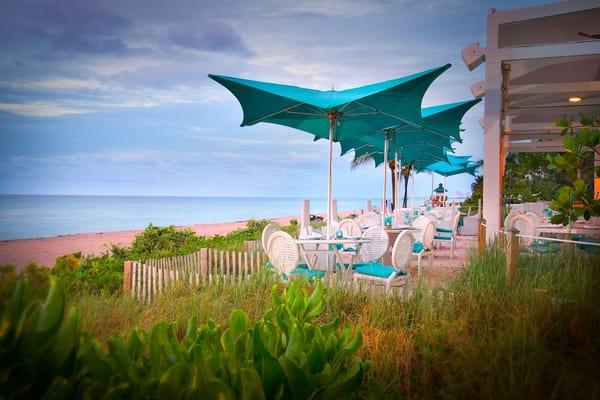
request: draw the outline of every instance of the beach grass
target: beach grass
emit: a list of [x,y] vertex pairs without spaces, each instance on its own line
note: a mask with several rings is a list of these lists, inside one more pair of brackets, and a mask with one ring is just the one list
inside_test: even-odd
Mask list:
[[[406,298],[343,288],[329,288],[325,294],[327,308],[323,318],[339,317],[341,324],[360,330],[365,340],[359,354],[369,365],[364,384],[364,393],[395,397],[428,398],[597,398],[600,394],[600,315],[597,306],[597,294],[600,288],[600,273],[597,259],[570,253],[550,255],[521,255],[516,281],[508,283],[505,277],[505,254],[493,246],[481,257],[472,254],[469,264],[455,280],[435,292],[417,284]],[[200,323],[210,320],[225,325],[231,311],[240,307],[255,321],[272,303],[270,292],[273,286],[282,284],[267,272],[242,282],[215,284],[198,288],[180,284],[165,292],[146,306],[114,293],[79,292],[70,297],[70,304],[82,309],[83,327],[104,344],[113,335],[127,334],[135,325],[146,329],[161,321],[174,321],[179,335],[183,336],[187,320],[194,315]]]

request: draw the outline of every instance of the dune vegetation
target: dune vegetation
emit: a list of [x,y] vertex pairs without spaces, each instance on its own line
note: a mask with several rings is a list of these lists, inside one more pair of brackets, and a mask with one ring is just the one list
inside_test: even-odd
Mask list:
[[[164,292],[148,305],[123,296],[119,289],[103,290],[95,285],[74,285],[68,268],[53,274],[31,265],[21,276],[5,266],[0,281],[2,325],[0,336],[0,392],[5,393],[22,377],[10,363],[12,359],[26,360],[28,369],[45,368],[41,358],[35,358],[26,347],[11,347],[13,338],[7,336],[7,320],[21,314],[13,309],[15,288],[23,281],[21,313],[34,306],[41,310],[50,286],[59,285],[64,292],[63,325],[69,323],[72,312],[77,314],[77,333],[95,343],[95,351],[107,357],[107,364],[116,363],[116,341],[121,344],[136,372],[122,373],[112,381],[103,375],[94,374],[99,386],[89,392],[96,397],[114,387],[108,384],[118,382],[122,395],[139,396],[159,393],[160,383],[167,380],[183,397],[201,393],[191,377],[201,363],[190,354],[191,344],[208,340],[198,333],[191,340],[190,325],[200,332],[211,330],[222,337],[236,319],[242,328],[244,358],[226,365],[227,371],[212,368],[210,377],[216,377],[219,389],[236,397],[255,398],[289,397],[338,398],[342,395],[387,398],[600,398],[600,312],[596,304],[600,287],[599,257],[565,251],[549,255],[520,255],[518,277],[510,284],[505,279],[505,253],[496,247],[490,247],[483,256],[474,255],[456,279],[433,291],[418,284],[411,288],[409,296],[388,296],[383,293],[340,287],[320,287],[314,282],[294,283],[298,305],[288,301],[288,311],[296,316],[295,327],[286,332],[283,326],[295,326],[288,320],[285,324],[274,317],[286,297],[286,286],[268,270],[242,282],[213,284],[197,287],[180,284]],[[270,355],[278,361],[274,372],[282,385],[268,385],[257,354],[260,343],[248,339],[261,324],[272,324],[281,344]],[[166,341],[185,353],[182,379],[170,378],[175,361],[161,358],[159,372],[145,366],[152,354],[151,336],[156,329],[165,329]],[[322,326],[323,333],[318,345],[314,345],[314,328],[304,326],[302,339],[292,338],[294,330],[299,329],[298,319],[316,287],[319,292],[321,306],[306,322],[311,326]],[[201,344],[220,357],[242,357],[225,340]],[[254,386],[247,388],[231,377],[243,364]],[[300,346],[291,358],[295,364],[282,359],[292,341]],[[52,377],[45,376],[46,386],[35,386],[38,395],[51,388]],[[351,387],[360,376],[358,390],[342,391],[342,381]],[[92,372],[76,369],[66,380],[73,379]],[[135,335],[146,338],[138,349],[131,344]],[[339,350],[344,363],[331,364]],[[303,382],[307,392],[298,391],[296,378]],[[79,387],[69,394],[82,395]],[[150,382],[145,388],[137,378]],[[339,341],[328,345],[329,336]]]

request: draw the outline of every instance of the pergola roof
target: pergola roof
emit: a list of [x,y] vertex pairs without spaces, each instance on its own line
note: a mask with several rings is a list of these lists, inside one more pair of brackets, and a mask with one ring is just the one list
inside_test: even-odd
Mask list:
[[[576,121],[580,113],[589,114],[600,111],[600,44],[600,40],[589,37],[599,33],[600,7],[588,8],[594,2],[584,1],[573,1],[504,12],[495,14],[500,21],[497,39],[502,65],[504,85],[502,122],[508,152],[563,151],[560,129],[554,123],[558,119],[574,117]],[[570,97],[582,98],[580,102],[569,102]]]

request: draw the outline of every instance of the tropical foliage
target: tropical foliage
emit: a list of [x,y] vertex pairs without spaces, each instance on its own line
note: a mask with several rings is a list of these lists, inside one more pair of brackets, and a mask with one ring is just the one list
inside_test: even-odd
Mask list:
[[504,179],[503,180],[503,189],[504,197],[507,203],[512,203],[533,202],[542,200],[547,201],[551,200],[558,189],[567,182],[567,178],[565,174],[560,171],[553,171],[548,168],[547,156],[555,157],[560,153],[540,153],[532,152],[530,153],[510,153],[507,155]]
[[337,319],[323,323],[316,320],[324,311],[323,288],[319,282],[311,294],[297,282],[287,286],[282,293],[273,288],[274,306],[266,311],[262,319],[254,324],[242,310],[232,311],[226,329],[211,321],[198,325],[193,317],[189,320],[185,336],[178,339],[172,323],[162,321],[148,332],[134,328],[127,337],[112,337],[105,348],[80,328],[81,312],[73,307],[65,315],[66,301],[60,285],[53,278],[46,300],[43,305],[26,297],[26,281],[21,281],[10,300],[2,304],[0,318],[0,393],[7,398],[202,398],[239,399],[332,399],[355,397],[362,381],[364,365],[355,355],[362,342],[360,332],[353,333],[348,328],[338,331]]
[[595,200],[592,183],[594,176],[600,175],[600,168],[593,168],[594,153],[600,157],[600,119],[595,114],[590,117],[582,115],[579,120],[579,124],[575,126],[573,118],[560,120],[555,123],[562,128],[561,134],[565,137],[563,141],[565,152],[554,156],[548,156],[548,169],[553,172],[558,171],[564,173],[567,177],[567,183],[559,188],[551,203],[550,207],[559,213],[552,217],[552,223],[567,225],[581,217],[588,220],[593,216],[600,216],[600,200]]

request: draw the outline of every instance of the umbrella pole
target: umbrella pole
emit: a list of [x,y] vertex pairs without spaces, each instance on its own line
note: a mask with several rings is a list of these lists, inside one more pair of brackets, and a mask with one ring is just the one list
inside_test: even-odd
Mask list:
[[398,150],[396,150],[395,153],[395,167],[394,171],[395,177],[394,182],[395,186],[394,189],[395,196],[393,200],[394,204],[394,215],[396,212],[397,207],[398,209],[398,199],[399,201],[398,191],[399,187],[398,182],[398,170],[399,172],[398,165]]
[[327,220],[327,238],[333,238],[332,225],[332,183],[333,143],[333,139],[335,131],[336,125],[336,118],[335,114],[331,113],[329,115],[329,133],[328,164],[328,197]]
[[[447,193],[447,176],[445,176],[444,179],[444,188]],[[447,198],[444,191],[443,195],[444,193],[444,206],[446,206]]]
[[415,194],[414,187],[414,180],[415,178],[414,171],[411,167],[412,183],[412,187],[411,204],[411,208],[414,209],[414,198]]
[[[397,166],[397,185],[398,187],[397,192],[398,202],[398,206],[400,205],[401,194],[400,191],[402,187],[401,181],[402,175],[402,169],[401,158],[402,152],[401,154],[402,149],[400,149],[399,152],[399,156],[398,160],[399,164]],[[402,208],[401,207],[397,207],[400,208]]]
[[431,197],[433,200],[434,192],[434,174],[432,171],[432,175],[431,192]]
[[386,131],[385,135],[384,148],[384,159],[383,166],[384,173],[383,188],[383,192],[381,212],[382,220],[382,227],[384,224],[384,220],[386,212],[387,183],[388,153],[388,134]]

